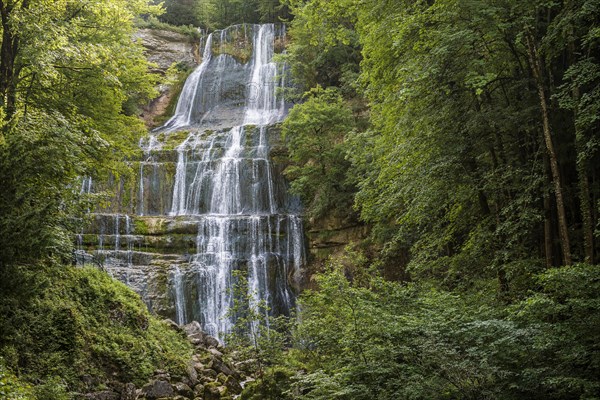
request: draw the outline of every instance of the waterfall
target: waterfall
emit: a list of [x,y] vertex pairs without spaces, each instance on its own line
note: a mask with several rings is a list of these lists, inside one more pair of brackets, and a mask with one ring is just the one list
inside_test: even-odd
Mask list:
[[163,128],[172,130],[189,125],[191,121],[194,102],[200,85],[201,80],[212,58],[212,32],[207,39],[200,66],[189,76],[180,95],[176,108],[175,113],[167,122],[163,127]]
[[[275,92],[284,80],[278,76],[278,65],[273,61],[275,34],[274,24],[267,24],[254,28],[252,42],[253,54],[244,74],[246,91],[240,124],[225,131],[202,138],[198,132],[192,132],[177,148],[177,162],[171,215],[199,217],[197,251],[192,260],[193,267],[188,273],[195,274],[200,320],[207,332],[219,338],[230,330],[234,322],[228,312],[233,303],[233,271],[241,269],[247,273],[249,298],[256,304],[263,302],[277,313],[288,313],[293,308],[294,298],[288,283],[289,270],[300,267],[303,258],[302,247],[303,240],[299,215],[290,214],[283,195],[276,193],[276,184],[268,154],[267,125],[281,121],[285,115],[284,103]],[[211,36],[204,51],[204,61],[188,81],[178,107],[190,114],[192,105],[198,102],[197,96],[186,96],[192,92],[207,97],[197,88],[202,88],[210,54]],[[227,74],[239,70],[239,65],[232,64],[232,56],[221,54],[215,60],[216,76],[211,87],[213,99],[222,95],[222,86]],[[197,119],[200,128],[207,120],[207,116],[221,105],[218,100]],[[289,227],[286,233],[298,236],[281,243],[281,224]],[[222,47],[228,32],[221,30],[218,41]],[[185,288],[174,291],[185,297]],[[170,121],[164,128],[172,129],[173,125]]]
[[175,305],[176,309],[176,319],[177,323],[181,325],[185,323],[186,319],[186,312],[185,301],[183,293],[183,275],[181,271],[178,267],[175,267],[172,273],[173,286],[174,288],[176,303]]
[[[181,92],[174,115],[162,126],[140,141],[141,155],[138,178],[128,190],[121,189],[116,206],[96,215],[86,233],[78,235],[78,247],[94,254],[111,274],[129,285],[140,294],[151,309],[182,324],[197,320],[206,332],[222,340],[235,324],[236,317],[229,312],[234,302],[232,289],[236,282],[236,271],[243,271],[248,281],[246,299],[251,307],[266,303],[272,315],[289,315],[296,305],[292,286],[297,287],[306,258],[304,234],[297,199],[287,195],[287,186],[279,165],[274,164],[270,156],[273,141],[280,141],[276,124],[286,116],[288,105],[277,93],[285,84],[285,67],[274,61],[276,40],[283,41],[284,28],[273,24],[259,25],[239,25],[211,33],[205,40],[201,63],[188,77]],[[91,180],[82,182],[82,191],[90,191]]]

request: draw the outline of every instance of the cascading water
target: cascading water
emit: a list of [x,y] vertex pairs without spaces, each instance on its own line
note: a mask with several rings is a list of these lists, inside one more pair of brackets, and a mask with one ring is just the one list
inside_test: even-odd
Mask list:
[[[296,306],[291,286],[297,286],[305,259],[305,243],[297,199],[288,196],[280,167],[272,162],[270,141],[278,139],[277,129],[273,125],[283,120],[288,107],[276,91],[285,84],[283,66],[273,61],[277,45],[284,42],[284,27],[266,24],[262,25],[240,25],[210,34],[206,39],[201,65],[187,78],[172,119],[140,143],[144,157],[139,163],[139,179],[127,194],[122,189],[119,196],[120,205],[136,215],[131,218],[120,208],[113,214],[98,214],[90,230],[96,233],[98,242],[92,244],[88,234],[82,236],[112,274],[130,285],[141,294],[151,309],[170,317],[182,324],[197,319],[208,333],[218,338],[230,331],[236,319],[227,312],[233,304],[233,287],[238,269],[247,275],[248,283],[247,297],[253,304],[266,303],[274,315],[288,314]],[[124,206],[124,197],[131,203]]]
[[[275,30],[274,25],[263,25],[254,29],[252,41],[253,57],[244,72],[247,92],[241,123],[226,131],[208,135],[192,132],[177,148],[177,167],[170,216],[194,216],[198,222],[197,252],[191,259],[191,267],[187,272],[188,288],[183,287],[183,279],[174,280],[176,297],[187,296],[190,291],[197,294],[197,314],[188,309],[184,318],[177,317],[182,322],[198,317],[207,332],[217,337],[230,330],[234,320],[227,313],[233,302],[233,271],[242,270],[247,273],[250,297],[264,302],[277,313],[289,313],[295,303],[287,281],[296,261],[302,259],[302,232],[297,215],[290,215],[285,196],[276,196],[276,183],[273,178],[266,137],[266,126],[281,121],[286,111],[285,102],[275,94],[282,81],[277,64],[273,62]],[[215,60],[217,75],[210,80],[204,80],[212,58],[210,54],[213,41],[211,35],[207,41],[204,61],[187,82],[177,108],[183,113],[172,118],[164,127],[169,130],[181,128],[180,124],[189,125],[195,104],[200,104],[199,96],[207,97],[203,89],[206,82],[212,81],[213,98],[221,99],[224,79],[229,72],[239,70],[239,65],[231,55],[221,54]],[[217,101],[197,114],[198,125],[208,124],[208,115],[214,117],[222,103]],[[282,225],[294,227],[286,231],[290,239],[281,244]],[[228,32],[221,30],[219,43],[223,46]],[[193,91],[196,95],[187,97]],[[177,304],[184,303],[178,298]]]

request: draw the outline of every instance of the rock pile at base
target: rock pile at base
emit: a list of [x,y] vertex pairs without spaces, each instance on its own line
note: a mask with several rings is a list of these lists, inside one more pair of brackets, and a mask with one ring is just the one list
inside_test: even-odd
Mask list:
[[171,376],[167,371],[157,370],[147,384],[140,388],[131,383],[124,384],[116,382],[109,384],[110,390],[86,394],[79,398],[88,400],[233,400],[241,393],[244,376],[231,365],[224,360],[223,353],[224,349],[217,339],[205,333],[198,322],[193,322],[184,326],[179,326],[174,322],[168,321],[174,329],[184,332],[195,349],[185,376]]

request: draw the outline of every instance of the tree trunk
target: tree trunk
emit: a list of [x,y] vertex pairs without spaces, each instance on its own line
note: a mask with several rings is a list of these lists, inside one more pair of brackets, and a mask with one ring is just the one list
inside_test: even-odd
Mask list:
[[578,105],[580,93],[578,88],[574,88],[572,92],[573,98],[575,105],[574,113],[575,137],[575,145],[577,154],[576,169],[577,167],[580,208],[582,216],[582,223],[585,258],[585,262],[592,264],[594,261],[594,229],[592,217],[592,209],[590,197],[589,181],[587,174],[587,158],[585,154],[585,135],[578,126],[576,121],[578,113]]
[[525,36],[528,54],[532,72],[537,88],[542,112],[543,134],[550,163],[556,201],[559,233],[563,257],[563,265],[572,265],[569,236],[562,189],[560,172],[552,138],[552,133],[549,119],[548,108],[548,99],[543,76],[542,64],[532,32],[527,32]]
[[[586,143],[585,133],[581,129],[577,121],[579,113],[580,89],[576,84],[572,90],[572,95],[574,103],[573,116],[573,121],[575,132],[575,145],[577,157],[576,162],[576,166],[578,178],[578,186],[580,205],[580,209],[582,216],[582,224],[584,244],[585,262],[592,264],[594,261],[594,227],[592,213],[592,209],[587,171],[587,157],[585,149]],[[576,50],[574,41],[570,41],[569,46],[569,57],[571,66],[576,62]]]
[[15,63],[16,55],[18,48],[18,38],[14,36],[10,24],[10,18],[13,7],[10,2],[0,0],[0,10],[2,25],[2,43],[0,49],[0,95],[6,110],[6,118],[10,119],[16,111],[16,88]]
[[[546,268],[552,268],[554,265],[553,236],[552,223],[552,207],[550,195],[544,190],[543,200],[544,214],[544,248],[545,260]],[[545,176],[549,176],[549,162],[548,157],[545,153],[544,158],[544,162],[545,166],[544,171]]]

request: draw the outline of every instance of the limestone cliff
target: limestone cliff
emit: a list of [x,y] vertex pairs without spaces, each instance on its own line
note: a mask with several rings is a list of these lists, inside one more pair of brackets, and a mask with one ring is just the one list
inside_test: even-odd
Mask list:
[[[166,30],[148,29],[139,29],[134,35],[134,39],[139,40],[145,48],[148,60],[154,64],[152,72],[157,73],[164,76],[167,70],[173,65],[178,65],[181,70],[186,71],[192,71],[200,62],[200,41],[181,33]],[[168,108],[181,88],[166,84],[161,84],[158,88],[159,96],[150,102],[142,111],[142,116],[148,127],[154,127],[156,124],[155,119],[162,116],[166,113]]]

